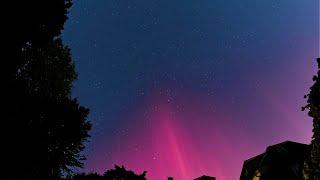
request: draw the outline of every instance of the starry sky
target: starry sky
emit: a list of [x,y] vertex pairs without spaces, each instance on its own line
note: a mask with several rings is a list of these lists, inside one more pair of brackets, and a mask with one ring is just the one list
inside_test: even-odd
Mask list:
[[146,170],[148,179],[155,180],[163,180],[170,175],[179,180],[188,180],[205,174],[215,176],[220,180],[232,180],[239,179],[243,161],[263,152],[267,146],[287,140],[310,143],[312,122],[300,108],[306,103],[303,97],[312,83],[312,76],[315,72],[315,58],[319,56],[319,0],[197,0],[75,0],[63,33],[64,42],[70,46],[79,76],[73,87],[73,96],[78,98],[82,104],[91,109],[90,120],[93,124],[92,136],[85,151],[87,157],[83,171],[101,173],[117,164],[122,165],[139,173]]

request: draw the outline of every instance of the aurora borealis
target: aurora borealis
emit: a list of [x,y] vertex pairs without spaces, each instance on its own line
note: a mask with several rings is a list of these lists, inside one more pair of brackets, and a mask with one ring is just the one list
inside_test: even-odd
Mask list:
[[319,54],[319,0],[268,0],[263,1],[245,0],[208,0],[198,1],[140,0],[124,1],[112,0],[104,1],[94,0],[90,1],[80,0],[74,2],[63,36],[65,41],[71,48],[79,74],[79,80],[75,83],[73,93],[82,103],[91,109],[90,119],[93,124],[92,136],[86,150],[87,159],[84,167],[87,172],[96,171],[101,173],[117,164],[139,172],[148,171],[147,177],[152,180],[163,180],[170,175],[178,180],[191,179],[205,174],[217,177],[218,180],[230,180],[239,179],[243,161],[263,152],[267,146],[289,140],[308,143],[311,137],[311,121],[301,109],[305,102],[303,97],[312,83],[312,76],[315,72],[315,59]]

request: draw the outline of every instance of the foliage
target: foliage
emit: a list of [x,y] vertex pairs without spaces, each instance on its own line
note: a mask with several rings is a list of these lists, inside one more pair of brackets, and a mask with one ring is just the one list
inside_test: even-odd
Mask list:
[[78,78],[69,48],[64,46],[59,36],[67,17],[67,12],[71,5],[71,0],[31,0],[29,1],[8,1],[5,7],[11,9],[12,17],[3,23],[3,28],[6,32],[4,39],[6,48],[3,52],[7,62],[6,66],[1,66],[4,74],[3,88],[4,92],[3,125],[8,132],[3,142],[5,153],[11,159],[2,161],[7,167],[6,171],[11,175],[8,179],[23,179],[27,180],[48,179],[60,179],[62,174],[67,174],[77,167],[81,167],[84,157],[80,152],[85,148],[84,144],[88,138],[91,125],[87,120],[89,110],[79,104],[77,100],[71,97],[72,82]]
[[104,175],[105,179],[110,180],[108,179],[123,180],[145,180],[146,172],[144,172],[140,175],[136,175],[133,171],[128,171],[123,167],[115,166],[115,169],[108,170]]
[[40,94],[45,97],[57,100],[67,98],[69,98],[72,86],[72,82],[78,77],[75,71],[75,66],[71,58],[70,49],[62,44],[62,41],[59,37],[46,45],[47,46],[34,48],[30,45],[25,46],[22,50],[21,55],[21,59],[23,59],[24,64],[17,70],[16,77],[18,79],[23,83],[29,94]]
[[318,63],[318,73],[313,78],[314,83],[310,90],[309,94],[304,97],[307,98],[307,105],[302,109],[304,110],[308,109],[309,110],[308,115],[313,118],[313,135],[311,144],[312,148],[311,150],[310,157],[306,160],[304,170],[304,179],[309,180],[319,180],[320,178],[320,58],[317,59]]
[[1,71],[5,76],[4,82],[9,83],[13,75],[16,71],[24,62],[19,58],[21,50],[26,44],[31,44],[35,47],[43,47],[54,38],[60,35],[67,17],[68,10],[72,4],[71,0],[37,0],[19,1],[12,0],[3,2],[3,9],[9,9],[10,13],[5,12],[3,16],[2,27],[3,33],[2,44],[5,44],[5,49],[2,57],[6,57],[6,66],[2,66]]
[[109,170],[105,172],[102,176],[95,173],[93,174],[81,174],[75,175],[69,180],[146,180],[146,172],[143,172],[143,173],[139,175],[134,173],[133,171],[127,170],[122,166],[123,167],[120,167],[116,165],[114,169]]

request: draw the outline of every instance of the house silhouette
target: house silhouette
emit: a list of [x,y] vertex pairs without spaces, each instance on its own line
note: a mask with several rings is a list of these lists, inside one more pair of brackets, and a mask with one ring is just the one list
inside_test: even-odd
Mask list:
[[287,141],[282,143],[271,146],[267,148],[265,153],[261,154],[246,161],[244,163],[241,175],[240,180],[282,180],[286,179],[291,180],[303,180],[303,165],[305,160],[310,152],[311,147],[309,145],[297,143],[295,142]]

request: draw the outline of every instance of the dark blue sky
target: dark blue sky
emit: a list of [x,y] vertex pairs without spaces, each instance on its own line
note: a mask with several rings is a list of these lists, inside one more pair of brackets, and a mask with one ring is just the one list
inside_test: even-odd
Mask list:
[[[311,83],[311,79],[315,65],[314,60],[319,54],[319,0],[266,0],[262,1],[250,0],[206,0],[196,1],[186,0],[182,1],[162,0],[89,0],[75,0],[63,34],[64,41],[70,46],[79,74],[79,79],[75,84],[73,95],[91,109],[90,119],[94,124],[91,141],[88,145],[87,154],[86,169],[101,171],[108,168],[113,164],[120,163],[140,171],[150,168],[150,178],[161,179],[171,174],[179,179],[190,178],[200,172],[218,176],[219,180],[232,179],[239,176],[243,160],[262,152],[265,146],[288,139],[304,142],[308,142],[311,134],[311,122],[300,109],[304,102],[303,97]],[[193,131],[196,138],[189,132],[192,142],[185,139],[183,145],[176,146],[182,149],[189,149],[195,144],[207,150],[203,152],[191,150],[195,157],[188,159],[188,152],[182,152],[182,161],[191,161],[200,156],[220,156],[226,158],[228,154],[216,153],[212,150],[225,144],[221,149],[229,149],[236,145],[241,147],[241,151],[233,152],[239,157],[223,163],[213,157],[212,162],[206,160],[203,164],[217,164],[203,168],[191,167],[190,173],[182,173],[181,167],[171,171],[163,169],[161,165],[168,163],[174,166],[175,162],[168,161],[155,163],[154,167],[147,167],[148,161],[134,162],[129,156],[137,146],[146,148],[135,154],[137,159],[155,159],[154,154],[170,154],[167,149],[156,148],[153,138],[144,141],[144,137],[154,137],[161,129],[149,131],[150,124],[158,124],[143,114],[151,107],[167,110],[167,106],[157,101],[169,102],[174,107],[170,110],[180,117],[169,121],[177,127]],[[240,142],[234,143],[233,137],[238,133],[245,134],[245,140],[251,147],[245,146]],[[219,137],[210,137],[210,132],[225,129],[224,133],[218,133]],[[210,145],[203,145],[199,139],[206,139]],[[221,163],[220,170],[212,169]],[[208,108],[211,112],[205,113],[201,111]],[[177,138],[186,136],[177,134]]]

